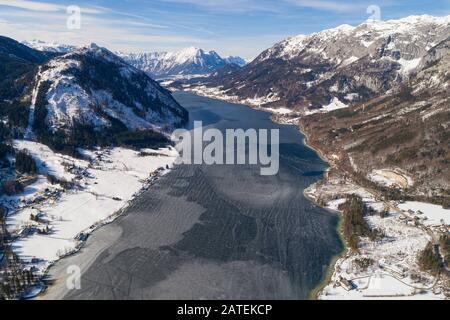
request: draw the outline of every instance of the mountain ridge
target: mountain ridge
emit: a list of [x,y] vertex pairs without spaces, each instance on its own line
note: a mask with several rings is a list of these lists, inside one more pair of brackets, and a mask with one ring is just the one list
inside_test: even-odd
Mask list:
[[[182,126],[187,120],[188,114],[175,100],[169,91],[163,88],[145,73],[128,64],[112,52],[94,44],[76,48],[65,54],[52,55],[44,60],[23,62],[26,79],[20,74],[13,74],[10,85],[17,86],[20,82],[20,87],[9,96],[2,92],[2,115],[7,117],[6,124],[10,130],[29,139],[35,139],[48,145],[56,150],[63,149],[69,145],[72,151],[78,147],[90,147],[98,145],[119,144],[128,145],[123,140],[131,141],[129,134],[134,132],[140,145],[147,138],[150,145],[153,139],[157,145],[169,142],[168,135],[174,128]],[[8,38],[0,42],[0,49],[2,43],[13,44],[12,48],[20,48],[25,52],[31,51],[40,53]],[[15,63],[8,55],[8,64]]]
[[[446,206],[450,206],[450,168],[449,164],[450,154],[450,112],[449,108],[450,84],[450,51],[447,54],[427,65],[406,83],[363,104],[352,106],[345,110],[316,114],[301,119],[302,128],[307,135],[310,143],[329,158],[335,158],[332,162],[346,172],[353,172],[362,185],[370,183],[369,178],[373,170],[390,170],[399,168],[413,179],[407,191],[408,196],[435,202]],[[398,192],[383,188],[388,198],[398,197]],[[446,39],[445,45],[450,45],[450,39]]]
[[254,60],[240,69],[232,72],[217,73],[206,79],[198,79],[193,83],[188,83],[185,87],[197,88],[206,87],[209,91],[216,90],[218,97],[229,97],[235,100],[263,107],[285,107],[301,112],[319,110],[336,99],[347,105],[361,103],[376,96],[381,92],[389,90],[404,81],[421,67],[421,60],[430,50],[450,34],[450,16],[441,17],[423,16],[411,16],[404,19],[374,22],[365,22],[358,26],[343,25],[308,35],[301,35],[283,40],[263,52]]

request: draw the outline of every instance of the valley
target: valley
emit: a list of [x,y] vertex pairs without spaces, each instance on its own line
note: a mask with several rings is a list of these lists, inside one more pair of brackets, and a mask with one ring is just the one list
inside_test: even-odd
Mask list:
[[[0,208],[0,299],[158,299],[219,300],[233,299],[330,300],[394,299],[447,300],[450,296],[450,100],[450,16],[417,15],[394,20],[361,22],[358,26],[343,25],[313,33],[294,36],[273,45],[249,62],[237,56],[221,57],[217,52],[191,47],[176,51],[120,52],[93,44],[81,46],[0,38]],[[194,136],[194,121],[202,121],[204,127],[224,135],[232,129],[279,130],[281,141],[268,143],[280,163],[277,175],[261,175],[260,167],[250,164],[179,163],[183,153],[171,133],[184,127]],[[68,270],[75,265],[80,274],[80,288],[70,288]],[[225,159],[229,146],[219,148]]]

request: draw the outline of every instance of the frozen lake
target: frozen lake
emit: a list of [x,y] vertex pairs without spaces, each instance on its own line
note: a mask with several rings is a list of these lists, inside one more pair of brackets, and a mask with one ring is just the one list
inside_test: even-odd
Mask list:
[[51,271],[50,276],[60,275],[67,265],[78,264],[82,267],[81,290],[66,291],[61,280],[49,292],[48,298],[83,299],[304,299],[323,277],[332,257],[342,249],[336,230],[337,216],[314,205],[303,196],[303,190],[321,177],[326,165],[314,152],[303,145],[303,138],[297,127],[277,124],[270,121],[270,114],[241,106],[184,93],[178,93],[174,96],[190,113],[191,121],[202,120],[205,125],[221,130],[237,128],[253,128],[280,129],[280,172],[274,176],[260,176],[260,166],[242,165],[179,165],[138,198],[121,218],[95,232],[80,253],[58,263]]

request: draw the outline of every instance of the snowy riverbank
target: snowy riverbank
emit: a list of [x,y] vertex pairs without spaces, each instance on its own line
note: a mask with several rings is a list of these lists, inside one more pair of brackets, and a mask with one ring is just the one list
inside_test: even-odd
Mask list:
[[[16,140],[13,145],[18,150],[27,149],[37,163],[39,173],[36,179],[26,187],[23,193],[10,197],[4,196],[0,201],[8,208],[7,227],[14,239],[13,249],[36,275],[42,276],[55,261],[78,250],[87,236],[98,227],[115,219],[128,204],[160,174],[165,174],[175,161],[178,155],[177,151],[173,148],[154,150],[147,149],[140,152],[121,148],[105,149],[93,151],[83,151],[84,159],[77,159],[55,153],[46,146],[35,142]],[[50,182],[47,176],[51,176],[55,181]],[[70,183],[71,187],[63,186]]]

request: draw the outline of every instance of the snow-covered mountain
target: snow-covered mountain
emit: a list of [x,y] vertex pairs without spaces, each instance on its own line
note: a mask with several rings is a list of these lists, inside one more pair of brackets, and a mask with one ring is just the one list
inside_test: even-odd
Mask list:
[[[13,40],[7,38],[0,41],[0,48],[11,48],[18,52],[16,57],[23,57],[28,54],[31,60],[27,61],[8,55],[6,62],[2,66],[11,77],[11,79],[20,90],[1,90],[0,97],[2,109],[7,111],[6,124],[12,129],[24,133],[25,138],[40,141],[56,149],[68,144],[74,146],[89,146],[101,144],[122,144],[124,136],[134,132],[133,141],[139,140],[140,134],[148,140],[163,141],[162,137],[172,129],[183,125],[188,117],[187,111],[179,105],[167,90],[163,88],[144,72],[135,68],[110,51],[94,44],[74,49],[68,53],[48,57]],[[18,65],[18,61],[23,62],[20,66],[24,71],[18,74],[16,68],[10,68]]]
[[180,51],[174,52],[133,53],[128,54],[122,53],[117,54],[133,66],[146,72],[155,77],[161,78],[171,76],[203,75],[210,74],[230,64],[235,64],[239,66],[245,65],[245,60],[239,57],[232,57],[222,58],[219,54],[214,51],[206,51],[192,47]]
[[224,60],[229,64],[234,64],[240,67],[242,67],[246,65],[247,63],[248,62],[244,59],[238,56],[229,56],[224,58]]
[[218,89],[225,96],[237,98],[248,103],[275,107],[280,106],[302,110],[317,110],[337,99],[343,104],[352,104],[365,101],[384,92],[405,81],[419,70],[427,53],[450,35],[450,16],[438,17],[425,15],[421,16],[413,16],[398,20],[366,22],[358,26],[343,25],[335,28],[308,35],[301,35],[284,40],[265,51],[249,64],[234,72],[218,73],[209,79],[202,81],[201,85]]
[[407,82],[363,104],[356,105],[344,110],[331,113],[319,113],[309,117],[302,117],[302,126],[308,136],[311,143],[329,155],[335,154],[348,169],[357,171],[365,176],[369,176],[374,169],[399,167],[411,177],[415,184],[409,187],[408,194],[435,196],[447,194],[450,186],[450,166],[448,165],[450,152],[450,50],[450,36],[433,48],[421,59],[425,62],[417,73],[411,75]]
[[[51,60],[43,66],[37,76],[39,83],[47,82],[48,86],[47,96],[49,116],[48,121],[55,127],[59,128],[69,126],[76,120],[93,125],[97,128],[110,125],[110,117],[122,122],[130,129],[148,129],[179,124],[184,112],[167,91],[163,89],[143,72],[129,65],[108,50],[92,44],[72,51],[68,54]],[[99,106],[104,114],[97,112]]]

